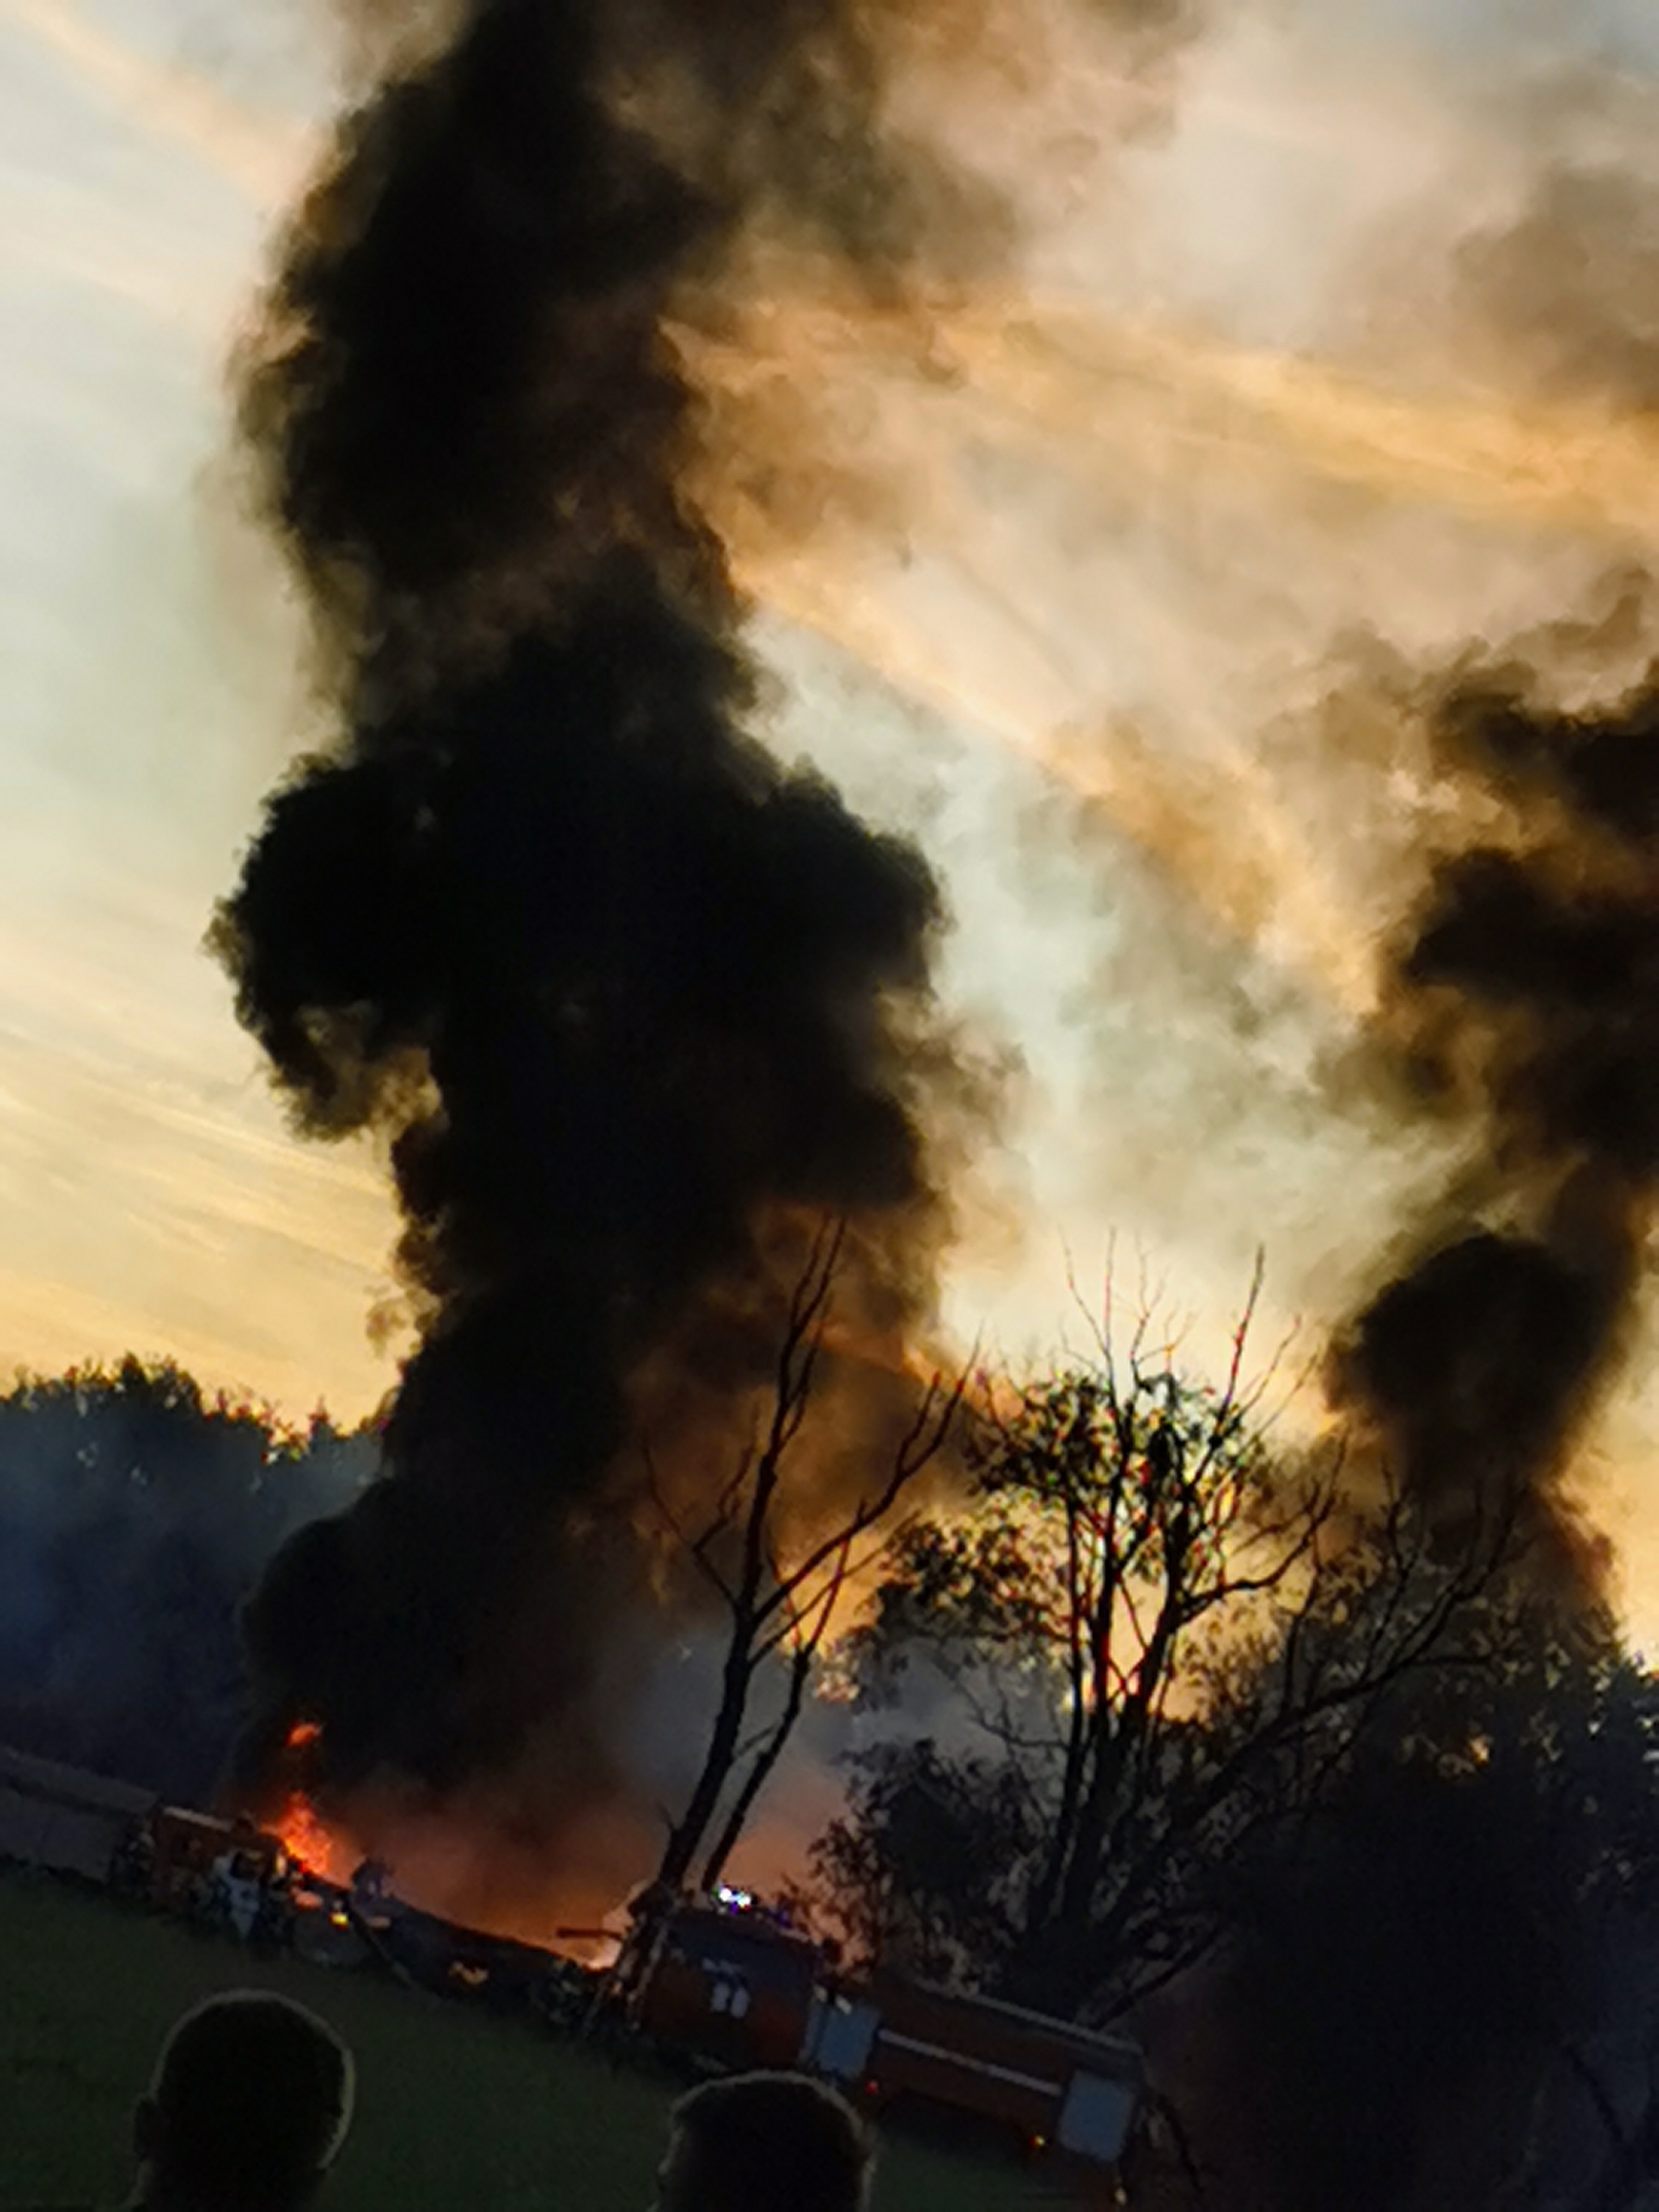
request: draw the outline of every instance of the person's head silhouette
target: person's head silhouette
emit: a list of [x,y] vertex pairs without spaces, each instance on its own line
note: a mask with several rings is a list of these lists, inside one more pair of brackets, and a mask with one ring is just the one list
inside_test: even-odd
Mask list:
[[873,2147],[868,2131],[854,2111],[834,2091],[804,2075],[752,2073],[709,2083],[684,2096],[672,2109],[669,2148],[659,2175],[659,2212],[863,2212],[873,2165]]
[[154,2212],[296,2212],[316,2196],[350,2125],[356,2074],[348,2047],[324,2022],[302,2008],[273,1994],[246,1990],[210,1998],[179,2020],[163,2047],[150,2087],[134,2114],[134,2141],[141,2171],[137,2203]]

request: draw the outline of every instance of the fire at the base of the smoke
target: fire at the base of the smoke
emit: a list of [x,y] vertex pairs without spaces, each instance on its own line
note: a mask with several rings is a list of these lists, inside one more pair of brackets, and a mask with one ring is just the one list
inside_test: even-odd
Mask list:
[[270,1825],[290,1857],[301,1869],[343,1887],[349,1884],[361,1856],[343,1832],[330,1826],[303,1793],[292,1793]]

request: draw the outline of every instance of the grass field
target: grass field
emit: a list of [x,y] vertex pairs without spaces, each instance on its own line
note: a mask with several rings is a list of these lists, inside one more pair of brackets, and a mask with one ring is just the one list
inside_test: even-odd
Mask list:
[[[215,1989],[253,1984],[281,1990],[325,2014],[351,2041],[359,2065],[358,2120],[329,2197],[330,2205],[480,2212],[647,2212],[667,2107],[680,2084],[607,2063],[532,2027],[492,2021],[374,1980],[284,1961],[257,1963],[229,1942],[191,1933],[43,1879],[0,1874],[0,2204],[117,2205],[130,2185],[126,2118],[168,2023],[189,2004]],[[1017,2166],[969,2160],[901,2139],[884,2145],[876,2212],[1030,2212],[1042,2200],[1035,2181]]]

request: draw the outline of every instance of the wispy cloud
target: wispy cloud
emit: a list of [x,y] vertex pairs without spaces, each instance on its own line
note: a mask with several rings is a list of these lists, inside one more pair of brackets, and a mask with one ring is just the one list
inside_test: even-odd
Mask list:
[[60,59],[83,86],[106,98],[146,128],[185,149],[262,206],[279,206],[289,194],[317,141],[315,131],[287,118],[259,113],[232,100],[213,85],[183,68],[158,63],[95,25],[67,0],[0,0],[0,18],[25,32]]

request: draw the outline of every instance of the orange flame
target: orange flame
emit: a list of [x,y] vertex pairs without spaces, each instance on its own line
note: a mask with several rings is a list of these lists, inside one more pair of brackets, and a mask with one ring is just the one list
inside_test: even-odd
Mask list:
[[307,1797],[297,1790],[291,1795],[271,1825],[290,1857],[305,1869],[330,1881],[343,1883],[349,1880],[355,1856],[348,1842],[328,1826]]
[[295,1722],[290,1729],[285,1739],[285,1747],[291,1750],[303,1749],[319,1741],[322,1734],[321,1724],[311,1719],[301,1719]]

